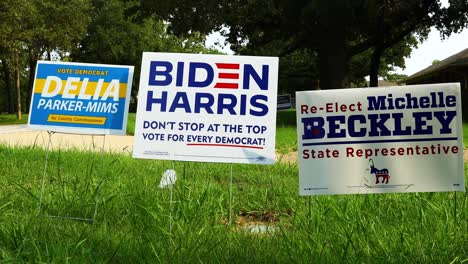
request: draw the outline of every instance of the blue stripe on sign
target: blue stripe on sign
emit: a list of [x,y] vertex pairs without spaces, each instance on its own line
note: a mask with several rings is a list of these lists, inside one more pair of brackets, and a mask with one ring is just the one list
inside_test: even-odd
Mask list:
[[[112,67],[98,66],[72,65],[64,63],[65,64],[51,64],[39,63],[38,65],[36,79],[45,79],[49,76],[56,76],[65,81],[68,77],[77,77],[81,79],[88,78],[91,82],[96,82],[100,79],[104,79],[104,82],[109,82],[113,79],[118,79],[120,83],[127,83],[129,74],[129,68],[123,67]],[[107,75],[84,74],[79,71],[107,71]],[[61,69],[70,69],[73,73],[63,73],[58,71]]]
[[[38,108],[39,103],[42,98],[35,96],[32,107],[31,112],[30,124],[37,125],[48,125],[70,127],[92,128],[111,129],[121,130],[123,126],[125,107],[125,98],[120,98],[117,102],[110,98],[104,101],[100,100],[67,99],[64,99],[59,95],[55,97],[44,99],[47,100],[51,100],[52,104],[57,101],[69,102],[65,106],[70,106],[70,102],[81,102],[83,106],[79,109],[75,109],[71,111],[62,109],[57,110],[45,109],[45,104],[43,104]],[[47,121],[49,114],[64,115],[70,115],[94,117],[106,117],[106,121],[104,125],[96,124],[85,124],[69,123],[51,122]],[[96,111],[106,105],[113,104],[116,103],[117,112],[115,113]]]
[[307,143],[303,143],[302,146],[310,146],[329,145],[343,145],[358,144],[379,143],[392,143],[413,142],[420,142],[441,141],[455,141],[459,139],[456,137],[449,137],[447,138],[425,138],[405,139],[383,140],[378,140],[356,141],[349,141],[327,142]]

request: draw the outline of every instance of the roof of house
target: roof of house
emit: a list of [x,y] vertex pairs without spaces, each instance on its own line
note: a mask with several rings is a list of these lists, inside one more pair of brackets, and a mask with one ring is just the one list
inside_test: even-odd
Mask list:
[[435,72],[441,71],[446,69],[450,67],[460,66],[464,66],[468,65],[468,48],[467,48],[462,51],[447,58],[420,71],[410,76],[403,81],[406,82],[421,78],[421,77],[429,75]]

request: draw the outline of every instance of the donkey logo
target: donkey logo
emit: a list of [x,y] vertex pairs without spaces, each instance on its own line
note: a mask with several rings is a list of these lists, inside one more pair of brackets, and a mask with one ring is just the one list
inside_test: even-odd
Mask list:
[[[388,184],[389,179],[390,177],[388,169],[385,168],[381,169],[376,169],[374,163],[372,159],[369,159],[370,173],[375,175],[376,179],[376,184],[383,183]],[[380,182],[379,183],[379,178],[382,178],[382,181]]]

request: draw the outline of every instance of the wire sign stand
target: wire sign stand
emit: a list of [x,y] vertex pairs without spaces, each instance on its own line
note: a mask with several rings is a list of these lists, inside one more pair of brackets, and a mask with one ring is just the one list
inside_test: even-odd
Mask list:
[[[47,178],[47,170],[49,158],[49,153],[51,148],[52,142],[52,136],[58,132],[51,131],[47,131],[48,135],[48,141],[47,146],[45,152],[45,157],[44,168],[42,176],[41,187],[39,202],[38,208],[41,215],[51,218],[72,220],[81,221],[92,223],[95,221],[98,211],[99,200],[101,188],[103,182],[104,168],[104,154],[106,134],[91,135],[94,142],[94,136],[102,136],[103,138],[102,146],[100,151],[101,161],[101,167],[98,174],[98,182],[95,193],[94,198],[94,209],[91,218],[75,216],[69,216],[53,215],[45,214],[47,207],[48,206],[44,206],[44,197]],[[93,145],[92,143],[90,146],[90,150]]]
[[232,204],[233,180],[233,165],[231,162],[230,167],[230,180],[229,197],[229,225],[233,224],[232,223]]
[[[38,61],[37,63],[30,108],[28,127],[34,130],[47,131],[48,137],[38,205],[39,213],[47,217],[83,221],[93,223],[97,217],[100,193],[104,178],[104,151],[106,135],[125,135],[126,131],[133,75],[135,66],[69,62],[61,61]],[[62,163],[60,151],[58,153],[57,176],[50,173],[50,153],[55,133],[65,134],[84,135],[92,136],[93,141],[89,147],[88,161],[78,160],[68,160]],[[101,162],[99,166],[99,147],[94,145],[94,136],[102,136]],[[67,207],[67,213],[57,211],[52,213],[58,205],[65,203],[73,205]],[[61,174],[62,164],[74,168],[74,172]],[[86,207],[85,217],[73,216],[77,214],[83,214],[83,207]],[[81,174],[86,175],[86,181],[82,180]],[[61,216],[56,214],[67,214],[72,216]]]

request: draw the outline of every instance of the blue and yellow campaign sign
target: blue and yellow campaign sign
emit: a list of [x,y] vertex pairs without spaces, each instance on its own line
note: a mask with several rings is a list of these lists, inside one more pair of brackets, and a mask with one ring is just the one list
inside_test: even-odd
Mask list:
[[60,62],[38,61],[37,65],[29,116],[29,126],[34,129],[69,133],[88,134],[125,134],[134,66],[129,66]]

